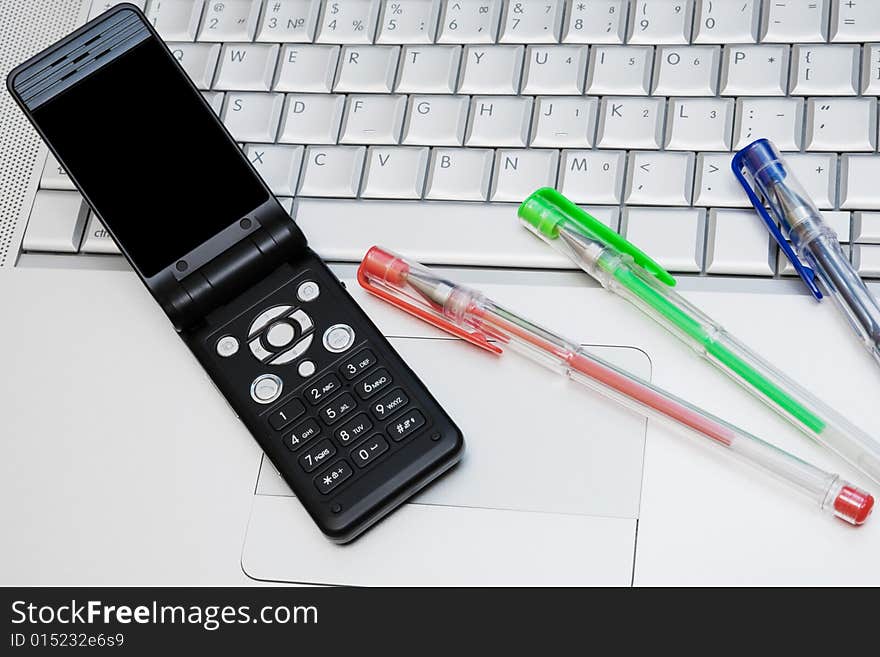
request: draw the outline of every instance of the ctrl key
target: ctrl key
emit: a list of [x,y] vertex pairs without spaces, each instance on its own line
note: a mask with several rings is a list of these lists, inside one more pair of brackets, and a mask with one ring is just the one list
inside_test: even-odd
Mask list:
[[314,482],[319,492],[325,495],[329,493],[347,479],[353,474],[351,467],[344,461],[339,461],[330,469],[317,476]]

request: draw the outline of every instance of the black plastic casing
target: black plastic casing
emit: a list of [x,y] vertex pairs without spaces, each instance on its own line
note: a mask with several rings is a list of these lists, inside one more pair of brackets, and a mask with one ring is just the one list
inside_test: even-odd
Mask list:
[[[267,193],[265,201],[153,276],[142,275],[124,243],[112,230],[113,221],[100,217],[120,249],[239,418],[244,423],[322,531],[334,542],[344,543],[350,541],[459,461],[464,443],[460,431],[423,384],[363,312],[320,258],[308,248],[307,240],[236,145],[235,150]],[[332,371],[338,373],[341,362],[367,347],[410,399],[410,406],[422,410],[427,424],[399,445],[389,441],[393,448],[363,472],[342,483],[328,495],[322,495],[312,483],[316,472],[304,473],[298,462],[299,453],[293,453],[282,444],[281,433],[270,428],[267,417],[294,397],[304,401],[303,392],[308,384]],[[114,60],[114,47],[123,50],[134,40],[161,39],[136,6],[121,3],[9,72],[7,87],[89,204],[94,190],[79,185],[76,167],[70,168],[35,119],[32,108]],[[304,379],[296,374],[297,360],[287,365],[267,366],[247,353],[247,328],[260,312],[276,305],[301,305],[293,290],[306,280],[318,283],[322,294],[307,309],[315,324],[315,339],[305,355],[318,366],[314,376]],[[261,373],[274,373],[286,383],[281,397],[270,405],[257,404],[250,396],[250,383]],[[323,349],[319,335],[327,327],[340,323],[350,325],[356,336],[355,345],[340,355]],[[205,121],[216,121],[233,147],[235,142],[165,46],[163,51],[192,89],[192,102],[201,104]],[[223,359],[216,354],[216,339],[230,333],[240,340],[243,353],[241,358]],[[110,158],[116,166],[124,166],[125,158],[162,158],[161,143],[153,153],[127,151],[120,139],[120,149]],[[72,65],[54,74],[48,65],[67,56]],[[349,450],[341,447],[336,458],[344,457]],[[352,394],[352,382],[345,382],[344,390]],[[329,437],[335,427],[324,428]],[[210,455],[206,455],[206,467],[210,467]]]

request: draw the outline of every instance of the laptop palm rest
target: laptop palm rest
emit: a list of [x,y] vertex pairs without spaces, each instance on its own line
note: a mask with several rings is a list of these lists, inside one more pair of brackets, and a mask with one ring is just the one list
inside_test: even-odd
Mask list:
[[[499,358],[452,339],[394,338],[390,340],[462,428],[468,445],[460,465],[354,544],[343,547],[330,546],[317,532],[271,464],[263,460],[242,557],[243,569],[257,580],[365,585],[423,584],[462,585],[502,584],[630,584],[642,473],[645,420],[582,387],[516,356]],[[629,347],[593,347],[598,355],[650,379],[650,361],[643,351]]]

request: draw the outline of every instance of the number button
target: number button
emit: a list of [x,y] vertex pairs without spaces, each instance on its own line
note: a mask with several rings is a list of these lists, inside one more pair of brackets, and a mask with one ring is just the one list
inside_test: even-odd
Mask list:
[[425,425],[425,417],[417,410],[413,410],[391,423],[388,429],[388,435],[395,441],[400,441]]
[[334,424],[356,408],[356,403],[353,397],[349,394],[345,393],[319,411],[319,415],[328,426]]
[[366,467],[370,463],[383,453],[389,449],[388,443],[381,436],[376,435],[366,441],[360,445],[351,452],[351,457],[355,464],[362,468]]
[[330,469],[318,475],[315,480],[315,484],[319,492],[326,495],[351,476],[353,472],[349,465],[344,461],[339,461]]
[[351,380],[374,365],[376,361],[374,354],[369,350],[363,350],[355,356],[342,364],[339,370],[347,380]]
[[363,399],[368,399],[387,387],[392,383],[392,378],[386,369],[379,369],[365,379],[357,383],[354,387],[355,392]]
[[306,390],[306,397],[309,402],[314,405],[319,403],[341,388],[341,382],[333,373],[319,379],[314,385],[308,386]]
[[282,429],[294,421],[305,413],[305,407],[300,401],[293,399],[269,416],[269,424],[277,431]]
[[337,438],[342,445],[346,445],[360,438],[374,426],[366,414],[361,414],[350,421],[344,424],[337,430],[335,434]]
[[329,440],[323,440],[314,446],[306,452],[298,459],[301,466],[306,472],[310,472],[314,470],[336,453],[336,449]]
[[406,406],[410,400],[402,390],[396,390],[377,401],[371,407],[372,413],[377,419],[381,420]]
[[285,436],[283,440],[284,445],[292,451],[296,451],[320,433],[320,427],[316,421],[312,419],[308,419],[293,429],[290,435]]

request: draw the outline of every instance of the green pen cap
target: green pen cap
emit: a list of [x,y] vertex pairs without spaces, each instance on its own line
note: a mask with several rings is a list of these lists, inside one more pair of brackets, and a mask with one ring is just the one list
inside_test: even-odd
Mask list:
[[566,223],[574,224],[575,228],[586,236],[622,254],[630,255],[636,263],[666,285],[673,286],[677,283],[668,272],[641,250],[605,224],[589,214],[556,190],[545,187],[534,192],[519,205],[518,216],[533,227],[542,235],[551,240],[559,237],[560,226]]

